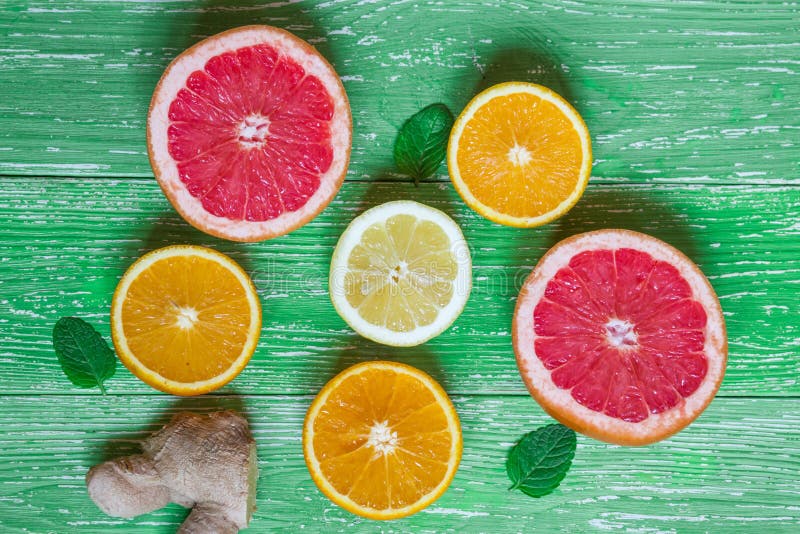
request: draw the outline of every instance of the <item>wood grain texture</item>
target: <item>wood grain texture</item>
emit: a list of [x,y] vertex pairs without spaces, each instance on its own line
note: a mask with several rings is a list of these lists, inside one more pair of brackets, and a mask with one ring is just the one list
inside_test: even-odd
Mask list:
[[7,532],[172,532],[187,513],[177,505],[131,520],[112,519],[99,511],[88,498],[83,480],[89,466],[110,458],[139,452],[135,443],[167,421],[175,410],[188,409],[200,412],[231,407],[246,412],[258,445],[260,474],[256,510],[250,532],[345,532],[357,527],[364,532],[521,532],[535,527],[537,532],[576,532],[623,529],[652,532],[736,532],[741,531],[796,532],[800,525],[800,486],[797,481],[800,459],[795,453],[800,436],[800,417],[795,400],[767,399],[716,399],[700,419],[683,432],[659,444],[642,448],[623,448],[580,437],[573,466],[560,487],[546,498],[532,499],[519,492],[510,492],[504,464],[509,449],[524,433],[551,421],[529,397],[454,398],[464,432],[464,457],[450,490],[429,508],[407,519],[383,523],[361,520],[330,503],[315,487],[304,465],[300,443],[303,418],[311,397],[208,397],[179,401],[167,397],[111,396],[89,405],[80,397],[55,396],[43,407],[41,399],[7,397],[1,401],[0,474],[4,483],[0,492],[0,530]]
[[[542,254],[557,241],[578,232],[607,227],[623,227],[656,235],[684,251],[706,272],[720,297],[729,331],[730,360],[722,395],[796,395],[800,390],[800,361],[797,357],[800,265],[800,187],[760,186],[591,185],[577,207],[559,222],[537,230],[513,229],[492,224],[465,207],[449,184],[423,184],[347,183],[329,208],[311,223],[290,235],[259,244],[236,244],[205,236],[183,223],[164,198],[155,181],[6,178],[0,180],[0,227],[5,230],[0,246],[0,393],[94,393],[72,390],[60,372],[51,345],[51,327],[60,316],[76,315],[90,321],[108,337],[108,312],[113,291],[123,271],[144,252],[173,243],[195,243],[214,247],[238,260],[255,281],[264,309],[262,339],[251,363],[223,392],[315,394],[330,373],[364,357],[395,357],[422,368],[444,381],[451,393],[525,393],[516,369],[510,335],[511,318],[518,288]],[[445,210],[460,224],[472,250],[475,286],[464,313],[449,331],[421,347],[406,349],[379,346],[356,335],[336,314],[327,295],[329,260],[339,235],[354,216],[374,204],[407,197]],[[151,394],[151,390],[122,368],[107,385],[111,392]]]
[[[173,532],[187,512],[176,505],[129,522],[104,516],[88,499],[82,480],[90,465],[113,456],[136,452],[136,443],[179,410],[239,409],[249,415],[258,444],[261,473],[253,532],[575,532],[615,530],[635,532],[800,532],[800,167],[800,8],[795,1],[507,0],[293,0],[273,2],[210,0],[0,0],[0,532]],[[719,294],[728,326],[731,358],[720,395],[694,425],[669,440],[644,448],[619,448],[581,437],[574,466],[557,492],[537,501],[509,491],[503,465],[508,449],[522,434],[550,421],[525,391],[515,366],[510,337],[511,316],[519,285],[549,246],[576,232],[618,226],[648,232],[680,248],[700,265]],[[341,74],[354,111],[354,145],[348,181],[332,205],[311,224],[271,242],[247,245],[221,241],[196,232],[178,217],[153,181],[145,150],[144,125],[151,92],[165,66],[184,48],[209,35],[241,24],[282,26],[317,46]],[[60,371],[51,343],[52,326],[60,316],[77,315],[91,321],[109,340],[108,311],[119,275],[144,252],[173,243],[201,243],[231,255],[253,276],[265,309],[262,339],[250,366],[218,395],[182,400],[152,391],[120,366],[106,396],[73,387]],[[399,125],[422,106],[442,101],[457,113],[478,90],[508,79],[535,81],[556,89],[579,109],[593,134],[594,174],[583,200],[564,219],[536,230],[495,226],[466,208],[447,181],[445,168],[417,190],[395,172],[391,150]],[[337,370],[372,357],[401,360],[430,372],[454,397],[465,435],[463,463],[451,489],[430,508],[409,519],[385,524],[361,520],[334,506],[316,490],[302,461],[301,424],[311,397]],[[369,206],[406,197],[446,210],[463,228],[474,257],[474,288],[465,312],[445,334],[416,349],[391,349],[361,339],[336,315],[327,296],[327,273],[333,246],[349,220]]]
[[327,0],[278,2],[162,1],[4,1],[0,6],[0,172],[17,175],[150,176],[143,129],[151,92],[166,64],[186,47],[207,36],[238,25],[260,23],[285,27],[317,46],[339,71],[351,100],[356,125],[349,180],[395,179],[390,151],[399,125],[421,107],[440,100],[458,112],[477,91],[499,81],[528,80],[551,86],[575,104],[586,120],[594,139],[595,175],[607,181],[709,183],[796,183],[800,160],[782,156],[796,150],[800,138],[799,15],[796,3],[767,1],[619,2],[611,0],[554,0],[550,2],[480,0],[434,2]]

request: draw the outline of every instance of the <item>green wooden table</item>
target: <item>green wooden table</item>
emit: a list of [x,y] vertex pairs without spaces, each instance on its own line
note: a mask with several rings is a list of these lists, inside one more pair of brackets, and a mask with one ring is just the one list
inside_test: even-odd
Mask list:
[[[252,531],[449,531],[480,532],[626,530],[638,532],[800,532],[800,35],[800,9],[794,1],[619,2],[608,0],[324,1],[292,2],[0,0],[0,532],[172,532],[187,512],[175,505],[128,522],[103,515],[88,498],[82,481],[88,467],[107,458],[136,451],[136,443],[178,411],[235,408],[248,414],[258,444],[261,475]],[[519,284],[548,247],[569,234],[604,227],[623,227],[648,232],[682,249],[703,268],[720,296],[729,330],[730,356],[727,375],[715,401],[691,427],[669,440],[644,448],[620,448],[580,437],[574,467],[556,493],[536,501],[509,490],[503,464],[509,447],[521,434],[549,421],[519,380],[511,345],[510,322]],[[149,97],[165,65],[186,46],[223,29],[255,22],[283,26],[316,45],[342,75],[354,112],[354,143],[348,179],[333,204],[313,222],[289,235],[259,245],[224,242],[194,231],[177,216],[153,179],[146,154],[144,128]],[[128,265],[146,251],[171,243],[198,243],[234,256],[253,277],[265,308],[261,341],[251,364],[220,393],[186,400],[156,393],[120,366],[106,396],[73,387],[62,374],[51,345],[51,327],[61,315],[83,316],[109,338],[109,307],[114,286]],[[523,230],[496,226],[466,208],[450,185],[445,168],[417,189],[393,169],[391,145],[402,122],[421,107],[440,100],[458,112],[478,89],[509,78],[536,81],[557,89],[581,111],[592,133],[595,158],[592,179],[583,199],[566,217],[541,229]],[[334,373],[353,363],[376,357],[400,360],[422,368],[442,382],[455,401],[464,429],[464,459],[450,490],[431,507],[411,518],[389,523],[364,521],[334,506],[314,487],[301,456],[301,422],[312,397]],[[335,313],[327,296],[327,269],[334,244],[349,220],[370,205],[406,197],[444,209],[461,225],[474,253],[474,290],[465,311],[449,331],[418,349],[394,349],[373,344],[355,335]]]

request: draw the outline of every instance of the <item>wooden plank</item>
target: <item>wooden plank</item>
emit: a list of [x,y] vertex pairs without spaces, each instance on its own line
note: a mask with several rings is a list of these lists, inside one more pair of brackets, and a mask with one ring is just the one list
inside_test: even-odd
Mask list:
[[[169,244],[188,242],[212,246],[235,257],[254,278],[264,305],[264,325],[260,344],[252,363],[224,391],[232,393],[314,393],[334,370],[365,358],[384,357],[403,360],[429,371],[456,393],[525,393],[517,372],[511,347],[510,323],[518,287],[544,252],[556,241],[578,232],[605,227],[624,227],[654,234],[683,250],[705,270],[720,296],[729,328],[730,362],[722,393],[726,395],[796,395],[800,393],[797,325],[800,260],[800,188],[760,186],[591,185],[577,207],[561,221],[533,231],[496,226],[466,208],[449,185],[425,184],[417,189],[409,184],[347,183],[331,206],[312,223],[290,235],[260,244],[238,244],[211,238],[192,229],[175,214],[153,180],[0,179],[0,226],[4,231],[0,247],[0,393],[97,393],[71,388],[58,367],[51,343],[51,328],[60,316],[77,315],[89,319],[108,337],[108,312],[114,287],[124,270],[145,251]],[[336,314],[327,295],[327,273],[332,249],[347,223],[366,207],[397,198],[414,198],[447,211],[460,223],[470,244],[474,262],[474,289],[463,315],[449,331],[421,347],[402,349],[379,346],[356,336]],[[113,393],[149,393],[153,392],[122,368],[108,385]]]
[[302,422],[311,397],[239,397],[183,399],[111,396],[89,404],[79,397],[57,396],[45,404],[40,398],[3,397],[0,419],[0,530],[34,532],[109,532],[172,532],[187,512],[175,505],[133,520],[114,519],[101,513],[87,497],[83,479],[88,467],[105,459],[138,452],[136,442],[165,422],[177,410],[209,411],[231,407],[247,413],[258,445],[259,461],[258,510],[251,525],[252,532],[343,531],[359,526],[364,531],[421,532],[522,532],[534,527],[541,532],[579,532],[608,529],[655,532],[732,532],[757,526],[765,532],[793,532],[800,526],[800,487],[796,478],[800,463],[800,413],[795,399],[716,399],[698,421],[677,436],[652,446],[637,449],[611,446],[580,436],[573,466],[559,490],[535,501],[518,492],[509,492],[504,463],[509,447],[524,433],[550,421],[529,397],[455,398],[464,433],[464,460],[449,491],[430,508],[410,518],[380,525],[360,519],[330,503],[313,485],[303,461],[301,443]]
[[472,0],[460,2],[367,2],[355,0],[317,0],[304,2],[136,1],[3,1],[0,11],[0,173],[14,175],[151,176],[145,150],[144,122],[151,92],[166,64],[187,46],[210,34],[239,25],[261,23],[283,26],[313,43],[331,60],[343,78],[354,109],[355,131],[350,180],[395,179],[390,151],[399,125],[420,107],[441,100],[458,112],[479,88],[516,78],[539,82],[559,90],[581,110],[594,137],[595,175],[609,181],[671,181],[715,183],[796,183],[798,167],[794,156],[800,125],[800,89],[798,63],[800,16],[795,2],[637,2],[553,0],[546,3]]

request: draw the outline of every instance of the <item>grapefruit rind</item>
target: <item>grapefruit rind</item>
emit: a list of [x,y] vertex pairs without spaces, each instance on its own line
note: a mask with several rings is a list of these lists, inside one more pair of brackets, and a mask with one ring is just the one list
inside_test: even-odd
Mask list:
[[[147,125],[147,142],[149,158],[156,178],[164,193],[181,216],[197,229],[220,238],[243,242],[260,241],[283,235],[300,227],[312,219],[328,205],[343,183],[349,162],[352,134],[352,122],[350,108],[344,88],[333,67],[309,44],[285,30],[265,25],[252,25],[232,29],[212,36],[194,45],[175,58],[166,69],[154,91],[149,110]],[[203,68],[210,58],[229,51],[265,43],[275,48],[279,53],[288,55],[309,74],[317,77],[323,84],[333,101],[335,114],[330,122],[331,143],[333,158],[330,168],[320,176],[320,187],[300,209],[282,214],[276,218],[260,222],[228,219],[211,214],[202,205],[201,201],[192,195],[180,179],[177,165],[168,150],[169,107],[192,73]]]
[[[401,200],[389,202],[371,208],[354,219],[341,235],[332,256],[329,280],[329,291],[331,300],[338,314],[359,334],[375,342],[391,346],[405,347],[419,345],[439,335],[452,325],[462,312],[469,298],[472,282],[472,265],[468,245],[458,225],[446,214],[439,210],[414,201]],[[450,239],[451,245],[458,267],[452,300],[439,311],[439,315],[433,323],[407,332],[395,332],[381,326],[373,324],[364,319],[348,301],[344,291],[348,260],[354,248],[358,245],[365,230],[377,222],[385,221],[391,217],[399,214],[412,215],[422,220],[428,220],[438,225]]]
[[[460,196],[469,207],[491,221],[508,226],[524,228],[537,227],[557,219],[569,211],[580,199],[588,183],[591,174],[592,158],[591,140],[587,126],[578,112],[562,97],[547,87],[527,82],[504,82],[488,88],[477,95],[469,102],[455,122],[450,135],[447,153],[447,164],[451,180]],[[483,203],[473,195],[466,183],[462,180],[457,158],[459,143],[465,127],[481,107],[493,99],[519,93],[527,93],[532,94],[555,105],[571,122],[581,141],[582,161],[577,185],[570,195],[552,210],[535,217],[516,217],[499,211]]]
[[[520,373],[530,393],[547,413],[563,424],[595,439],[621,445],[645,445],[659,441],[680,431],[700,415],[712,400],[720,386],[726,368],[727,352],[726,328],[721,308],[715,292],[705,276],[693,262],[677,249],[651,236],[628,230],[611,229],[594,231],[576,235],[559,242],[543,256],[525,282],[518,298],[512,326],[513,344]],[[682,404],[659,414],[652,414],[641,423],[628,422],[590,409],[580,404],[571,396],[570,391],[556,386],[535,351],[534,309],[543,296],[548,282],[574,256],[586,250],[630,248],[648,253],[656,260],[668,262],[676,268],[692,288],[693,298],[703,304],[707,315],[704,351],[708,364],[706,376],[696,391],[687,397]]]
[[[425,508],[438,499],[449,487],[460,464],[463,446],[462,436],[459,418],[451,400],[440,384],[426,373],[411,366],[397,362],[381,361],[369,361],[352,366],[330,380],[319,393],[310,406],[304,421],[303,446],[305,461],[313,481],[326,497],[349,512],[371,519],[382,520],[397,519],[411,515]],[[313,445],[314,432],[313,424],[330,395],[344,380],[364,372],[383,369],[405,374],[417,379],[429,389],[447,416],[449,429],[452,439],[450,460],[445,476],[437,487],[414,504],[401,508],[381,510],[363,506],[337,491],[329,481],[323,476],[319,461],[316,456]]]
[[[121,279],[114,293],[111,308],[111,328],[112,340],[119,358],[132,374],[150,386],[160,391],[176,395],[189,396],[204,394],[220,388],[234,379],[249,362],[256,348],[260,336],[261,324],[261,307],[254,284],[250,278],[238,264],[223,254],[207,248],[193,245],[174,245],[161,248],[145,254],[130,266]],[[232,365],[223,373],[207,380],[188,383],[169,379],[151,370],[138,359],[128,345],[122,321],[122,309],[130,286],[137,277],[155,263],[166,258],[177,256],[199,256],[217,263],[231,273],[242,285],[248,297],[250,313],[249,335],[240,355]]]

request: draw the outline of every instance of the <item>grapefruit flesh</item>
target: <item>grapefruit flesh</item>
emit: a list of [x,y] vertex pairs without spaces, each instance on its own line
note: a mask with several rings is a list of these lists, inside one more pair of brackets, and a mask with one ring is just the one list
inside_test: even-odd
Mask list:
[[286,31],[266,26],[247,26],[212,36],[184,52],[167,68],[154,93],[148,120],[148,148],[154,172],[167,197],[187,221],[211,235],[239,241],[257,241],[284,234],[309,221],[329,203],[343,182],[349,158],[351,138],[351,118],[345,92],[333,68],[309,45]]
[[604,230],[574,236],[556,245],[544,256],[522,288],[514,320],[514,344],[520,371],[531,393],[555,419],[595,438],[614,443],[635,445],[654,442],[682,429],[701,413],[716,393],[724,373],[727,350],[724,322],[718,300],[706,278],[688,258],[667,244],[647,235],[623,230]]

